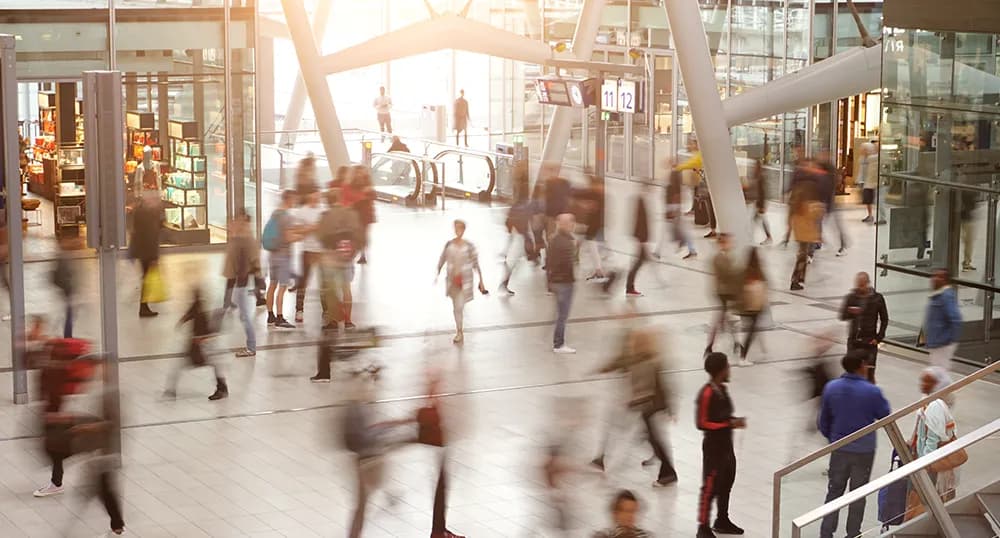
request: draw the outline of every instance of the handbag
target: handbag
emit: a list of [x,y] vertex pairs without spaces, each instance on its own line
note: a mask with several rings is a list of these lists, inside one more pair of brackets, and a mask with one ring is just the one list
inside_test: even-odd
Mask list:
[[[968,461],[968,455],[965,449],[962,448],[939,460],[929,466],[930,472],[939,473],[951,470],[961,466]],[[956,440],[955,436],[953,433],[951,439],[943,443],[939,443],[938,449]]]
[[158,303],[166,301],[168,298],[167,290],[158,266],[155,265],[147,271],[143,281],[142,292],[142,303]]

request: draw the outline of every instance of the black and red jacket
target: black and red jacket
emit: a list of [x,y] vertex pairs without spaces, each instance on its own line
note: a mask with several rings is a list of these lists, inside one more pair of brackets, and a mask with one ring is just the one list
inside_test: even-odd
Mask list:
[[720,384],[706,383],[699,392],[696,401],[696,427],[704,432],[705,441],[732,442],[732,427],[729,420],[733,418],[733,405],[725,385]]

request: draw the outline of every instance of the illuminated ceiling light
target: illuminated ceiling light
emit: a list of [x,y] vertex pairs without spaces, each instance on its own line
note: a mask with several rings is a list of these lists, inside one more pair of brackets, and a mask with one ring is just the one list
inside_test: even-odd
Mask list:
[[642,54],[640,50],[636,48],[630,48],[628,51],[628,55],[634,60],[636,60],[640,58]]
[[568,46],[565,42],[561,41],[557,42],[552,45],[552,49],[554,52],[561,53],[566,51],[568,47]]

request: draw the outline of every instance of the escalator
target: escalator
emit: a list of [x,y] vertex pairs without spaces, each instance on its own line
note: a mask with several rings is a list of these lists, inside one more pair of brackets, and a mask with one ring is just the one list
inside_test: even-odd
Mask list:
[[390,153],[376,153],[371,155],[371,177],[377,199],[393,203],[400,203],[409,207],[433,206],[436,199],[433,195],[436,187],[440,182],[437,162],[420,156],[398,152]]
[[447,197],[469,199],[488,203],[492,201],[496,193],[497,179],[497,162],[503,155],[466,148],[448,148],[437,153],[434,158],[443,167],[444,192]]

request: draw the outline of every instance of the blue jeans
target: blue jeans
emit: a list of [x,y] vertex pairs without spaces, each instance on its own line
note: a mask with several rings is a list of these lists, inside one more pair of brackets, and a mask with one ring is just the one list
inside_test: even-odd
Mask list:
[[553,347],[558,348],[563,346],[565,342],[565,330],[573,295],[574,287],[574,283],[552,283],[550,286],[556,297],[557,312],[553,341]]
[[[826,498],[826,503],[832,501],[842,496],[849,483],[849,489],[853,490],[869,482],[875,453],[855,453],[838,450],[831,453],[828,475],[828,492]],[[865,511],[866,498],[862,498],[849,506],[847,522],[847,536],[854,537],[860,535]],[[839,521],[839,512],[833,512],[822,519],[820,538],[832,538]]]
[[255,329],[252,322],[253,314],[250,304],[250,296],[247,291],[247,286],[236,286],[234,295],[241,321],[243,325],[246,336],[246,348],[251,351],[256,351]]

